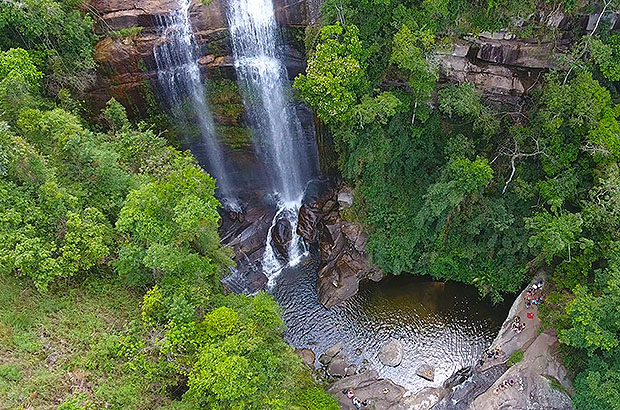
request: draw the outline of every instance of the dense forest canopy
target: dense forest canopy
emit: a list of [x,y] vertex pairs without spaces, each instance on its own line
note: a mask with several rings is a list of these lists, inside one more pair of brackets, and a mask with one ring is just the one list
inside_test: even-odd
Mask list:
[[[542,75],[518,109],[488,102],[473,83],[441,83],[437,56],[461,36],[506,29],[521,37],[543,38],[557,34],[538,20],[522,25],[538,13],[560,12],[576,17],[594,10],[620,12],[620,1],[581,2],[564,0],[324,0],[322,24],[306,28],[308,71],[294,81],[300,96],[330,129],[338,156],[337,168],[344,181],[355,189],[355,203],[346,216],[363,224],[370,232],[369,250],[375,263],[391,274],[429,274],[440,280],[455,280],[475,285],[483,296],[496,301],[520,289],[532,273],[543,268],[554,290],[542,308],[546,325],[557,329],[566,362],[575,373],[575,409],[620,409],[620,85],[620,35],[600,18],[591,32],[573,31],[571,49],[554,56],[555,68]],[[52,394],[61,394],[60,410],[92,408],[337,409],[335,401],[320,388],[282,337],[283,326],[278,306],[265,292],[253,297],[224,295],[219,278],[232,264],[230,250],[222,247],[218,236],[219,204],[214,195],[215,181],[199,167],[192,155],[178,150],[143,122],[129,121],[122,104],[110,99],[104,112],[92,115],[83,107],[84,92],[94,80],[94,45],[97,40],[87,5],[75,0],[0,0],[0,276],[5,307],[26,289],[42,301],[28,316],[8,308],[0,316],[0,342],[14,361],[32,361],[39,346],[33,340],[39,314],[65,312],[73,297],[113,300],[118,306],[139,305],[117,328],[107,328],[94,315],[82,324],[93,343],[81,344],[87,359],[68,356],[56,374],[41,366],[28,384],[18,366],[0,362],[0,399],[17,408],[27,399],[46,406]],[[32,398],[42,379],[59,386],[63,372],[89,371],[100,386],[89,396],[69,393],[56,386]]]
[[[556,68],[545,74],[519,110],[487,102],[471,83],[439,84],[438,54],[460,35],[505,29],[523,37],[543,37],[555,34],[542,24],[514,25],[519,20],[555,10],[580,15],[596,5],[565,1],[364,1],[326,0],[323,7],[325,22],[320,31],[309,32],[307,42],[311,46],[307,73],[298,77],[294,85],[332,131],[339,158],[338,166],[346,183],[355,187],[355,202],[350,217],[365,224],[371,233],[369,247],[375,262],[388,272],[425,274],[475,284],[483,295],[501,300],[503,293],[519,291],[528,275],[542,268],[550,274],[555,289],[543,311],[547,325],[557,329],[572,368],[578,372],[574,402],[578,409],[618,408],[618,388],[613,386],[620,374],[620,297],[617,267],[620,180],[618,162],[620,152],[619,35],[599,19],[594,31],[575,37],[573,50],[555,56]],[[597,5],[607,12],[619,11],[620,3],[608,0]]]

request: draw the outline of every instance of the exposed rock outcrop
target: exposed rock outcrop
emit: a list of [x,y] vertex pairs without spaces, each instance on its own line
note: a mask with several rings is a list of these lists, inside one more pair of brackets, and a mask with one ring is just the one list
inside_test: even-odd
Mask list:
[[[451,388],[459,384],[443,385],[447,393],[444,399],[435,405],[434,410],[521,410],[531,408],[535,409],[568,410],[572,408],[568,392],[572,390],[571,381],[557,354],[558,341],[556,336],[551,330],[540,333],[541,325],[537,309],[534,305],[528,309],[525,303],[526,288],[516,299],[497,337],[490,347],[500,349],[504,353],[491,359],[484,357],[468,376],[470,381],[465,381],[457,391]],[[506,367],[505,363],[512,354],[519,351],[524,352],[523,359],[511,367]],[[516,316],[526,324],[524,331],[516,332],[511,326]]]
[[[94,109],[102,108],[110,97],[115,97],[125,105],[131,113],[145,114],[145,96],[148,92],[148,80],[155,79],[153,49],[162,38],[158,35],[158,19],[178,7],[177,0],[89,0],[86,9],[94,16],[98,31],[103,34],[116,32],[115,38],[107,37],[96,45],[95,58],[100,67],[96,84],[90,92],[90,103]],[[225,8],[227,3],[222,0],[214,0],[204,3],[200,0],[192,0],[190,11],[190,18],[201,55],[199,60],[202,70],[213,76],[235,79],[235,74]],[[316,1],[282,0],[274,0],[276,18],[282,27],[292,30],[305,27],[318,21],[319,8]],[[287,44],[284,53],[284,61],[292,78],[305,69],[305,52],[292,44]],[[119,30],[141,26],[140,32],[125,37],[121,36]]]
[[376,370],[370,370],[363,373],[341,379],[337,381],[328,387],[327,391],[337,398],[340,409],[345,410],[355,410],[356,408],[353,404],[351,399],[342,392],[346,389],[351,388],[358,399],[362,401],[368,400],[369,404],[366,408],[379,410],[400,409],[402,399],[405,392],[404,388],[395,384],[390,379],[380,379]]
[[401,364],[403,357],[403,347],[400,341],[395,339],[391,339],[390,341],[383,345],[379,353],[378,357],[382,364],[393,367],[399,366]]
[[378,281],[384,276],[381,270],[373,266],[365,252],[365,248],[368,237],[359,224],[346,221],[340,217],[340,207],[337,190],[331,190],[326,194],[312,202],[302,206],[300,210],[297,231],[299,235],[311,243],[318,242],[321,253],[321,262],[318,283],[318,292],[319,302],[328,308],[340,303],[355,295],[358,291],[360,281],[367,279]]
[[[526,350],[523,358],[520,362],[513,366],[484,393],[476,398],[467,409],[472,410],[493,410],[497,409],[518,410],[532,408],[551,410],[568,410],[572,408],[571,400],[566,391],[571,388],[571,383],[566,370],[557,356],[557,349],[558,343],[556,335],[552,333],[542,332]],[[502,389],[501,385],[507,380],[514,380],[514,385]]]

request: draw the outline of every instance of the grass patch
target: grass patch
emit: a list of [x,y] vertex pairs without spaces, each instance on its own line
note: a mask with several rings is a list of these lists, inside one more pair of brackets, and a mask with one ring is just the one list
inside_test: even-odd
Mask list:
[[126,28],[125,28],[108,32],[108,34],[111,38],[116,39],[139,36],[138,35],[144,30],[144,27],[140,26],[134,26]]
[[519,349],[512,354],[507,361],[506,364],[510,367],[518,363],[523,360],[524,355],[524,351]]
[[0,409],[7,409],[126,409],[130,410],[169,409],[174,403],[162,392],[167,382],[176,383],[164,359],[147,359],[145,343],[148,339],[139,320],[140,314],[141,295],[131,291],[116,277],[90,278],[76,286],[39,294],[28,282],[0,273],[0,387]]
[[555,378],[547,375],[548,376],[544,376],[549,380],[550,384],[550,387],[556,390],[566,394],[570,396],[570,394],[559,381]]

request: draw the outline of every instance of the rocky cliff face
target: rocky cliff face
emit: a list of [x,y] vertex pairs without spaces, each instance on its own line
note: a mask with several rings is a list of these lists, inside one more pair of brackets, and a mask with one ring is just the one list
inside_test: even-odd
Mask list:
[[314,201],[303,205],[300,210],[297,233],[310,243],[318,243],[321,254],[321,263],[318,278],[317,287],[319,302],[328,308],[347,300],[358,292],[360,281],[367,279],[378,281],[384,277],[382,271],[371,263],[365,252],[365,248],[368,236],[363,230],[360,224],[344,220],[340,215],[340,211],[351,205],[353,193],[345,187],[338,190],[331,190]]
[[[96,86],[89,92],[92,107],[96,109],[101,108],[110,97],[118,98],[132,113],[144,114],[147,106],[148,89],[149,81],[155,78],[155,65],[153,59],[153,49],[157,42],[162,40],[158,33],[157,21],[159,16],[165,15],[177,7],[177,0],[89,0],[86,7],[95,18],[99,33],[109,35],[97,44],[95,58],[99,65],[99,69]],[[225,9],[226,2],[222,0],[214,0],[204,3],[200,0],[193,0],[190,9],[190,18],[201,54],[199,61],[203,70],[215,78],[235,79],[232,55]],[[276,18],[287,34],[303,28],[318,21],[320,0],[274,0]],[[295,36],[291,35],[284,50],[285,63],[292,78],[305,69],[305,53],[298,41],[294,41]],[[126,29],[141,27],[130,32]]]

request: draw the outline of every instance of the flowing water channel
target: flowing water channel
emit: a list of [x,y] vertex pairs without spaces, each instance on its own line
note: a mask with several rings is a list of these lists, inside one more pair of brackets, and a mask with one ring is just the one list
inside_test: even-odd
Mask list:
[[[311,179],[313,167],[310,163],[310,158],[316,157],[303,142],[304,134],[300,121],[295,112],[287,70],[281,58],[282,38],[276,19],[272,0],[229,0],[227,10],[236,72],[243,91],[244,104],[250,116],[254,131],[254,140],[261,158],[271,172],[269,176],[272,181],[273,192],[278,209],[266,239],[266,249],[263,259],[263,270],[270,280],[274,280],[284,267],[297,264],[304,252],[302,241],[296,234],[297,217],[306,183]],[[271,232],[280,219],[286,219],[285,223],[291,227],[293,239],[288,246],[286,255],[278,255],[272,240]]]
[[[340,306],[326,309],[317,302],[316,285],[318,261],[316,257],[309,257],[297,266],[285,269],[271,290],[273,296],[283,308],[283,318],[287,327],[284,336],[288,343],[297,348],[308,348],[314,351],[318,360],[319,355],[336,343],[343,341],[343,352],[350,362],[362,366],[363,361],[367,360],[370,368],[376,369],[381,377],[389,378],[412,393],[429,386],[437,387],[457,371],[465,367],[474,365],[495,338],[510,308],[509,302],[493,306],[488,300],[480,300],[475,288],[454,282],[437,282],[425,277],[406,275],[388,277],[379,283],[361,283],[359,294]],[[402,342],[404,349],[404,357],[401,365],[397,367],[384,366],[377,358],[380,347],[391,338],[396,338]],[[415,374],[420,364],[429,364],[435,368],[435,382],[426,381]]]

